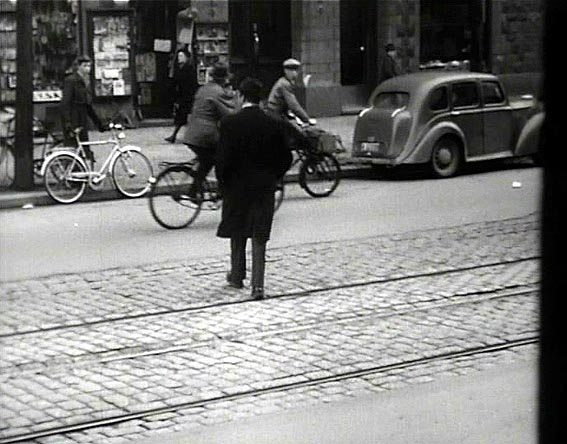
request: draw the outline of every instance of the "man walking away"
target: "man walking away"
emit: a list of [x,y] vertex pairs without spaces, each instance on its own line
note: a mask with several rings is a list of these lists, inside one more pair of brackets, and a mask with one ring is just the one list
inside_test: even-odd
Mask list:
[[238,87],[244,101],[241,112],[222,118],[220,126],[220,141],[217,155],[216,172],[220,189],[224,196],[221,221],[216,236],[231,239],[231,269],[227,276],[228,286],[235,288],[242,288],[246,270],[246,245],[248,237],[252,239],[252,265],[251,296],[255,299],[264,299],[264,289],[265,259],[266,244],[270,237],[274,211],[274,194],[276,185],[291,165],[292,156],[286,142],[284,123],[281,119],[273,119],[258,107],[261,99],[262,84],[257,79],[245,78]]

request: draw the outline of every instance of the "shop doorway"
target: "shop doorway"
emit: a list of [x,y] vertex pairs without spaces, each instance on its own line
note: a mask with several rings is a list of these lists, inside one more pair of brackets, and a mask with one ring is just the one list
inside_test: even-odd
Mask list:
[[376,2],[371,0],[340,0],[340,44],[342,99],[343,108],[357,108],[364,105],[372,88],[376,82]]
[[281,63],[287,58],[291,57],[291,0],[269,1],[245,0],[230,0],[229,5],[230,37],[230,62],[231,70],[235,75],[235,82],[249,75],[259,78],[264,84],[267,91],[282,74]]
[[455,61],[468,61],[471,71],[487,71],[491,68],[489,64],[490,20],[490,0],[453,0],[449,2],[440,2],[436,0],[421,0],[421,9],[420,63],[426,66],[437,61],[444,63]]

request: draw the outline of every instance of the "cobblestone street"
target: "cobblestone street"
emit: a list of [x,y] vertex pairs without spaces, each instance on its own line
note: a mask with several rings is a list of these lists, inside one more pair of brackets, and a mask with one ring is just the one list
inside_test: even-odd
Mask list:
[[539,214],[520,218],[343,241],[316,243],[268,250],[267,283],[268,298],[263,301],[249,301],[248,292],[226,289],[224,279],[228,263],[228,255],[177,263],[164,263],[83,274],[65,274],[31,280],[7,282],[0,287],[0,347],[3,355],[0,364],[0,442],[69,443],[120,443],[174,430],[200,427],[251,416],[326,403],[478,371],[507,362],[535,360],[537,356],[540,237]]

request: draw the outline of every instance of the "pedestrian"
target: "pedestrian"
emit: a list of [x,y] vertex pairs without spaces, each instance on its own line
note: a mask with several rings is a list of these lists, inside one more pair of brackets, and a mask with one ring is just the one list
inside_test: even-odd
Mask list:
[[193,57],[187,48],[181,48],[176,53],[176,58],[173,73],[173,81],[175,98],[173,108],[174,129],[172,134],[164,139],[171,143],[175,143],[176,137],[179,131],[187,122],[187,117],[191,110],[194,95],[198,87],[196,68],[194,62]]
[[239,85],[239,92],[243,97],[242,109],[238,113],[222,118],[220,126],[220,140],[216,163],[216,175],[223,197],[222,217],[216,236],[223,238],[230,238],[231,252],[231,266],[227,278],[228,285],[233,288],[243,288],[246,271],[246,250],[247,238],[252,240],[252,262],[251,295],[256,300],[265,298],[264,287],[266,245],[270,237],[274,211],[274,195],[277,182],[281,180],[291,164],[292,156],[287,144],[284,124],[282,120],[273,118],[260,108],[262,85],[258,79],[246,78]]
[[379,84],[386,80],[392,78],[401,74],[401,71],[397,62],[396,59],[397,52],[395,46],[391,43],[385,44],[385,49],[386,55],[383,57],[381,67],[379,71],[380,77]]
[[[65,143],[71,145],[77,145],[73,131],[80,128],[79,140],[83,142],[89,140],[88,133],[88,118],[90,118],[100,132],[105,131],[105,129],[100,118],[92,105],[92,96],[90,84],[91,61],[89,57],[85,55],[81,55],[76,58],[71,67],[71,71],[65,78],[62,98],[60,107],[63,121],[63,126],[65,133]],[[86,159],[91,162],[91,168],[94,168],[95,158],[93,153],[89,146],[84,146],[84,152]]]
[[195,180],[188,196],[195,198],[204,180],[214,165],[215,161],[215,155],[219,138],[218,124],[221,118],[236,111],[236,94],[227,87],[228,69],[225,64],[215,64],[210,73],[210,80],[199,88],[196,92],[188,124],[182,141],[197,155],[198,164],[195,176]]

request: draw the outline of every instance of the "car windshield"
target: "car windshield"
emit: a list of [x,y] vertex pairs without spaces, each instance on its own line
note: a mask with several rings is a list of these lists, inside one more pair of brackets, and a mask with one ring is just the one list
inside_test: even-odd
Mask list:
[[409,94],[401,92],[385,92],[381,93],[374,98],[373,105],[375,108],[386,109],[397,109],[408,105],[409,99]]

